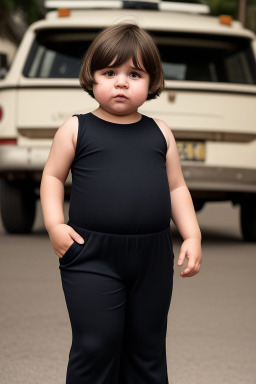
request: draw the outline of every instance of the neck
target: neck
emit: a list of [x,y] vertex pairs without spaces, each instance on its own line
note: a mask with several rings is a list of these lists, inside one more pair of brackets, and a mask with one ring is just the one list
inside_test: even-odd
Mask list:
[[106,111],[100,107],[95,110],[91,112],[98,117],[111,122],[115,123],[128,124],[136,122],[140,120],[141,118],[141,114],[136,111],[130,114],[125,115],[117,114],[113,114]]

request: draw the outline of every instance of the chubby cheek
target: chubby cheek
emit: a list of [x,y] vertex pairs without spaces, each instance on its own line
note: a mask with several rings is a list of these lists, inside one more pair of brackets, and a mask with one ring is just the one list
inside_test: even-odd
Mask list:
[[148,93],[147,89],[141,90],[141,89],[133,92],[133,98],[136,99],[137,102],[142,102],[142,104],[147,97],[148,95]]
[[97,100],[106,101],[109,99],[109,93],[106,89],[104,90],[101,89],[103,88],[96,86],[93,87],[93,92],[95,97]]

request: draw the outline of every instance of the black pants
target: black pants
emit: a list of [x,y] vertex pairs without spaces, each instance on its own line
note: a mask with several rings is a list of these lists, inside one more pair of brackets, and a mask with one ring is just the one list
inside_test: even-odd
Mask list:
[[168,384],[168,379],[166,357],[166,343],[167,317],[171,301],[173,282],[173,251],[171,230],[170,226],[159,232],[148,234],[127,235],[98,232],[78,227],[68,222],[84,239],[85,243],[81,245],[75,242],[69,247],[63,257],[59,259],[59,265],[64,293],[72,329],[72,342],[67,369],[66,384]]

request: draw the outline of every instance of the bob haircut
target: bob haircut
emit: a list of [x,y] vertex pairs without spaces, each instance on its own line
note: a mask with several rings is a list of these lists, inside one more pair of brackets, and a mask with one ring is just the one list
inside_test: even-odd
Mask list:
[[[93,84],[96,84],[93,75],[96,70],[102,69],[108,66],[113,67],[118,67],[131,58],[133,62],[134,68],[141,69],[138,57],[140,57],[143,65],[150,78],[147,100],[154,99],[159,96],[164,88],[164,76],[162,67],[160,54],[156,45],[152,37],[144,30],[134,23],[120,22],[103,29],[95,38],[87,50],[83,57],[79,75],[79,81],[82,89],[90,94],[94,99],[93,90]],[[116,61],[110,66],[110,63],[117,57]]]

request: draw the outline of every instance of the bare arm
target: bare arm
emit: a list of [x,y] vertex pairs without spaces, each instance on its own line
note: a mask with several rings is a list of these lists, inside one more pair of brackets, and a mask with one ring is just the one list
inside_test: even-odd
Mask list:
[[186,255],[189,259],[188,267],[181,272],[181,276],[192,276],[199,272],[202,261],[201,240],[202,238],[200,229],[197,220],[192,199],[183,176],[176,142],[173,134],[165,122],[161,120],[157,119],[157,123],[164,133],[167,139],[166,168],[170,192],[171,198],[171,212],[173,221],[184,241],[181,247],[181,250],[178,261],[178,266],[183,263],[185,257]]
[[48,175],[49,174],[44,174],[41,181],[40,193],[41,203],[45,225],[46,230],[49,232],[51,227],[55,225],[64,223],[63,202],[64,204],[64,188],[63,184],[59,179],[54,176]]
[[172,219],[179,231],[179,232],[184,240],[191,238],[195,238],[202,239],[201,232],[197,220],[192,199],[189,191],[186,185],[181,185],[183,186],[178,187],[171,191],[172,216]]
[[[58,255],[62,255],[70,244],[71,238],[69,239],[69,243],[64,244],[61,249],[62,240],[65,229],[64,218],[63,208],[64,198],[64,184],[69,172],[73,160],[75,155],[75,151],[74,134],[77,130],[77,117],[71,117],[65,121],[57,131],[54,138],[47,161],[44,168],[41,181],[40,190],[40,196],[43,215],[44,219],[45,227],[49,234],[55,251]],[[70,227],[68,229],[71,237],[80,242],[81,237]]]

